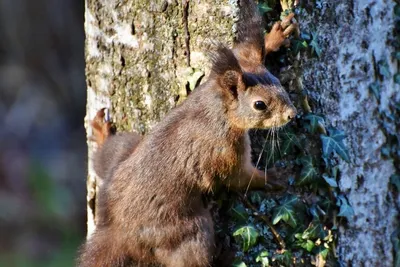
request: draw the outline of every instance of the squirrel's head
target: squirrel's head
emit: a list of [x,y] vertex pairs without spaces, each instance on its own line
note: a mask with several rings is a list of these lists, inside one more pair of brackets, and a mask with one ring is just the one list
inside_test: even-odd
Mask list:
[[268,72],[262,64],[251,66],[242,66],[235,55],[235,51],[225,47],[219,47],[214,55],[211,76],[216,81],[216,85],[223,94],[226,111],[231,124],[241,129],[259,128],[264,129],[283,126],[296,116],[296,110],[289,98],[288,94],[282,87],[278,79]]
[[286,92],[282,87],[278,79],[268,72],[263,63],[266,52],[272,43],[278,49],[285,39],[281,37],[285,34],[283,32],[274,35],[270,38],[266,38],[263,33],[263,23],[262,18],[258,12],[255,2],[251,0],[240,0],[239,4],[241,10],[237,27],[237,35],[234,41],[234,48],[219,47],[212,58],[213,62],[211,78],[215,79],[217,85],[228,101],[224,101],[229,119],[232,124],[242,129],[279,127],[285,124],[295,117],[296,111]]

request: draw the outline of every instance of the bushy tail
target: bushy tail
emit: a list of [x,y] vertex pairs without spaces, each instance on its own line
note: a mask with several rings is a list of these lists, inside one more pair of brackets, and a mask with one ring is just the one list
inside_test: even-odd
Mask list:
[[105,114],[104,109],[100,109],[91,123],[94,139],[99,147],[94,157],[94,168],[98,176],[106,180],[112,173],[116,166],[129,157],[134,151],[141,140],[141,135],[134,133],[120,133],[114,134],[111,129],[111,123],[104,121]]
[[127,266],[128,262],[126,257],[120,256],[124,254],[116,242],[114,242],[113,236],[104,234],[104,233],[97,231],[93,233],[93,234],[80,249],[80,254],[77,263],[77,267],[122,267]]
[[256,46],[260,49],[263,49],[264,45],[264,38],[262,30],[263,30],[263,22],[262,18],[257,9],[257,6],[254,0],[240,0],[239,5],[240,10],[239,13],[239,20],[237,24],[237,35],[235,39],[235,43],[246,43],[251,44]]

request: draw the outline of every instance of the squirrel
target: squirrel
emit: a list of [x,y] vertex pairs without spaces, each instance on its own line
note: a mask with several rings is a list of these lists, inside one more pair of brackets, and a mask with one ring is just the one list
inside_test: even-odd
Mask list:
[[140,266],[194,267],[212,266],[215,251],[214,224],[204,196],[220,184],[234,190],[264,188],[276,179],[275,174],[258,170],[251,162],[251,151],[248,130],[256,128],[261,129],[283,126],[296,116],[296,110],[279,81],[263,65],[264,56],[270,52],[278,50],[292,31],[288,25],[292,15],[285,21],[277,22],[265,38],[262,32],[262,20],[253,1],[241,0],[237,37],[232,49],[220,45],[212,55],[212,69],[207,81],[195,89],[184,102],[173,109],[144,138],[135,133],[122,133],[112,134],[110,122],[104,122],[104,109],[100,110],[91,124],[98,147],[94,160],[96,174],[104,180],[99,190],[97,223],[95,231],[81,248],[78,263],[79,267]]

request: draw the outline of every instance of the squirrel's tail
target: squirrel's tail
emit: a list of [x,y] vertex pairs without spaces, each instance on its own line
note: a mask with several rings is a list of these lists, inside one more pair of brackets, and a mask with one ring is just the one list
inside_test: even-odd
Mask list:
[[93,234],[80,249],[80,254],[77,263],[77,267],[120,267],[127,266],[127,258],[121,258],[121,250],[119,246],[113,241],[113,237],[104,233],[100,231],[95,231]]
[[111,126],[111,122],[104,122],[104,109],[100,109],[91,123],[94,139],[99,147],[93,159],[94,168],[98,176],[103,179],[106,179],[111,176],[114,169],[118,165],[132,154],[141,140],[141,136],[139,134],[131,132],[131,133],[126,132],[113,134]]

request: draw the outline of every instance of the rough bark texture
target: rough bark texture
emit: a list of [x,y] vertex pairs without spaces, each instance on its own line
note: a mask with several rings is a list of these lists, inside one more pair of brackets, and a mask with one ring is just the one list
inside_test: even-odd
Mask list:
[[[389,188],[389,178],[395,171],[392,160],[381,157],[381,147],[387,142],[385,133],[394,129],[393,125],[383,129],[377,114],[384,112],[391,112],[389,102],[400,100],[399,86],[391,79],[380,79],[381,90],[379,103],[369,92],[368,87],[378,79],[376,62],[384,59],[392,75],[398,71],[391,57],[393,50],[388,44],[392,31],[394,3],[389,1],[342,0],[338,1],[317,1],[310,10],[304,9],[299,16],[302,30],[316,31],[323,52],[320,58],[308,58],[303,60],[304,84],[311,96],[313,111],[326,115],[328,124],[344,129],[348,136],[346,140],[352,160],[350,164],[342,163],[340,186],[347,196],[355,211],[354,219],[340,230],[339,257],[350,266],[392,266],[393,254],[390,236],[398,226],[398,215],[399,197],[391,194]],[[86,124],[99,108],[108,107],[119,129],[134,130],[144,133],[170,109],[185,89],[193,69],[205,69],[207,62],[204,53],[211,42],[217,40],[224,42],[231,41],[234,7],[228,1],[216,2],[211,0],[183,2],[169,1],[128,1],[87,0],[85,17],[88,99]],[[94,216],[93,212],[97,180],[90,165],[93,148],[92,142],[88,142],[89,147],[88,208],[88,227],[90,235],[94,228]],[[87,127],[89,137],[92,131]]]
[[[393,262],[392,245],[389,238],[399,225],[398,218],[399,196],[392,196],[389,187],[389,178],[395,171],[392,159],[384,159],[381,154],[381,147],[387,142],[385,131],[380,123],[379,114],[386,112],[392,113],[388,103],[400,100],[399,85],[394,83],[393,76],[398,70],[392,56],[394,50],[389,44],[392,37],[394,16],[393,12],[394,2],[390,1],[343,0],[339,1],[319,1],[309,12],[305,11],[299,16],[301,28],[309,31],[314,30],[318,35],[322,53],[320,58],[304,59],[304,86],[312,95],[314,112],[319,112],[327,116],[328,123],[344,130],[347,135],[346,143],[351,156],[351,164],[342,163],[340,167],[341,171],[340,188],[347,196],[355,212],[354,220],[349,221],[348,226],[340,228],[340,235],[338,252],[340,258],[350,266],[392,266]],[[387,62],[392,77],[380,81],[380,105],[369,91],[369,86],[378,79],[378,63],[381,59]],[[394,125],[388,125],[390,131],[399,137],[399,133],[394,132]]]
[[[203,1],[139,1],[131,0],[125,1],[87,0],[85,11],[86,53],[86,72],[88,91],[86,126],[88,137],[92,136],[88,123],[100,108],[107,107],[118,129],[144,133],[170,109],[175,105],[178,98],[185,96],[188,83],[196,69],[205,70],[208,65],[206,50],[215,42],[231,43],[233,35],[234,7],[226,1],[215,3],[211,0]],[[93,143],[88,138],[89,153],[88,198],[88,233],[93,232],[95,225],[95,198],[99,183],[92,169],[91,160],[94,150]]]

